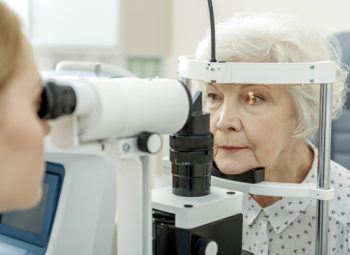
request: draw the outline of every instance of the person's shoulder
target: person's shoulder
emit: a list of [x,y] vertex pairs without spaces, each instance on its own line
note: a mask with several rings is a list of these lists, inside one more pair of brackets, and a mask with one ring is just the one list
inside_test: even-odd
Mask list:
[[350,170],[349,170],[337,163],[331,160],[330,169],[330,177],[331,187],[333,187],[335,191],[335,195],[334,199],[330,201],[329,206],[329,216],[336,219],[344,224],[350,223]]

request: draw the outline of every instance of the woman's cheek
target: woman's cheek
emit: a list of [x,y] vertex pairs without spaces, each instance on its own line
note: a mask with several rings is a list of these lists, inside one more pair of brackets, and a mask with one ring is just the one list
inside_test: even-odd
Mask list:
[[210,115],[210,130],[214,135],[215,138],[215,133],[217,128],[217,124],[219,120],[218,117],[218,113],[213,111],[208,112]]

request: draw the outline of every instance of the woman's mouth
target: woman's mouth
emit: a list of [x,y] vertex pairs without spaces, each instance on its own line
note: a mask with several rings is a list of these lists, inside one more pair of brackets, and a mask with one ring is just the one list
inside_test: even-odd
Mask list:
[[247,147],[241,147],[233,146],[229,146],[223,145],[225,146],[218,146],[218,149],[222,150],[223,152],[231,154],[236,153],[242,150],[247,149]]

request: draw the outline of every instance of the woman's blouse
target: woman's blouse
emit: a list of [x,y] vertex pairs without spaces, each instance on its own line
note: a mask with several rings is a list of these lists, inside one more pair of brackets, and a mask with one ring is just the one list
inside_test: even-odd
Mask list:
[[[311,255],[315,254],[316,224],[316,200],[308,198],[283,198],[268,207],[262,208],[249,194],[245,194],[243,202],[243,249],[251,252],[256,255],[291,255],[304,254]],[[327,255],[339,255],[350,254],[350,171],[341,166],[335,162],[331,161],[330,173],[331,177],[331,185],[335,190],[335,199],[329,202],[328,252]],[[317,149],[311,146],[314,152],[314,160],[311,168],[303,183],[317,183]]]

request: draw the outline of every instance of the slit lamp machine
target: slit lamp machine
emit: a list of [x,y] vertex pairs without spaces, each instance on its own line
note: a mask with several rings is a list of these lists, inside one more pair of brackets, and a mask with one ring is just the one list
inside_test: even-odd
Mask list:
[[[178,58],[178,72],[183,81],[168,79],[138,79],[125,70],[113,66],[96,63],[63,62],[58,65],[55,72],[44,77],[45,85],[39,117],[49,119],[59,118],[56,124],[57,133],[52,134],[54,143],[65,149],[53,149],[46,152],[47,167],[44,182],[44,195],[41,203],[32,210],[3,213],[0,219],[0,254],[44,254],[48,255],[61,254],[110,254],[114,242],[118,255],[209,254],[233,255],[250,254],[242,250],[242,192],[273,196],[307,197],[317,199],[317,219],[316,254],[327,254],[327,241],[328,201],[334,198],[334,191],[330,186],[329,168],[330,164],[331,101],[332,85],[336,76],[335,63],[330,61],[303,63],[248,63],[215,61],[215,35],[211,1],[207,1],[211,12],[212,58],[208,61],[198,60],[188,56]],[[209,114],[203,111],[201,93],[191,95],[187,87],[190,80],[198,80],[210,83],[245,84],[305,84],[309,86],[320,85],[319,168],[318,182],[314,184],[298,184],[264,182],[264,168],[259,168],[240,175],[225,175],[213,170],[213,137],[209,129]],[[164,164],[172,180],[172,186],[151,190],[150,156],[159,152],[162,147],[162,134],[169,134],[170,149],[169,161]]]

